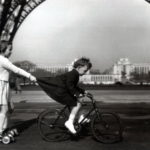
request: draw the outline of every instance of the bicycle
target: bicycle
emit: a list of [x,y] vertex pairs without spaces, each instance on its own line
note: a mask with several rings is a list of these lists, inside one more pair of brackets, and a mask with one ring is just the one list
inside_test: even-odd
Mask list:
[[[122,139],[122,130],[120,118],[117,114],[110,112],[100,112],[96,104],[96,100],[94,98],[92,94],[86,96],[91,100],[92,107],[80,122],[79,124],[77,120],[76,120],[74,125],[77,131],[78,136],[81,132],[84,127],[86,118],[90,118],[91,121],[90,121],[89,125],[93,136],[96,141],[103,143],[109,144],[121,141]],[[55,142],[59,141],[68,140],[70,137],[70,133],[66,128],[64,125],[65,121],[68,119],[68,115],[70,111],[70,107],[66,106],[64,106],[64,107],[55,111],[49,110],[44,110],[38,117],[38,126],[40,133],[41,137],[46,141],[51,142]]]

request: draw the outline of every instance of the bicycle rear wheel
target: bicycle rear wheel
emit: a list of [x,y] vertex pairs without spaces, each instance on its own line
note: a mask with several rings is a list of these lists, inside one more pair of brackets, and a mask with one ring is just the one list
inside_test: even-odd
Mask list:
[[113,143],[118,142],[122,139],[122,130],[119,116],[113,113],[105,112],[101,113],[99,113],[94,116],[92,120],[91,125],[92,133],[95,139],[100,142],[108,144],[111,143],[109,144]]
[[62,113],[55,111],[47,110],[40,114],[40,115],[38,119],[38,126],[40,133],[41,137],[45,140],[51,142],[67,140],[70,136],[68,132],[67,131],[67,130],[64,125],[64,123],[66,120],[67,119],[65,114],[64,113],[63,111]]

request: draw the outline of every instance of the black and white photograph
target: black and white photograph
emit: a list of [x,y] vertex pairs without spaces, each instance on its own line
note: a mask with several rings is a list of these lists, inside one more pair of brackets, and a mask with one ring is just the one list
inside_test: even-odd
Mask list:
[[149,150],[150,144],[150,41],[150,0],[0,0],[0,149],[3,150],[74,150],[142,150]]

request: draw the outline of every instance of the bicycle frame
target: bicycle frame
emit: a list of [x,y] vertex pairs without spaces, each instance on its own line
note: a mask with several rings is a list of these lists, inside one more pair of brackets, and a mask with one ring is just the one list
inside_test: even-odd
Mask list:
[[[91,132],[93,136],[98,142],[107,143],[113,143],[121,140],[122,138],[122,130],[121,126],[120,119],[116,114],[109,112],[100,112],[98,106],[97,108],[96,102],[92,95],[90,96],[85,95],[91,100],[90,103],[90,107],[87,112],[84,116],[82,120],[79,123],[76,119],[75,125],[74,123],[78,136],[83,127],[90,127]],[[70,138],[70,132],[68,132],[68,129],[64,126],[64,122],[68,119],[68,110],[70,113],[70,107],[68,107],[67,105],[62,108],[59,109],[52,113],[51,112],[53,111],[49,110],[46,110],[42,113],[38,119],[38,125],[42,138],[47,141],[60,141],[65,139],[65,140]],[[89,117],[91,119],[90,123],[86,125],[84,121],[86,121],[85,119]],[[50,116],[52,115],[53,117]],[[113,128],[108,128],[111,127]],[[115,129],[114,127],[115,125]]]
[[92,106],[92,107],[84,117],[79,124],[82,124],[86,118],[88,118],[94,111],[94,114],[99,114],[98,107],[97,109],[96,100],[92,97],[94,96],[86,96],[91,100]]
[[67,105],[66,106],[62,108],[60,112],[59,112],[57,117],[53,123],[53,124],[57,124],[56,123],[59,119],[62,113],[68,108],[69,109]]
[[[86,114],[83,119],[82,119],[80,123],[77,124],[82,124],[86,118],[88,118],[94,111],[95,114],[99,114],[98,107],[97,109],[96,100],[92,97],[94,96],[86,96],[91,100],[92,106],[92,107],[88,112],[87,114],[86,112]],[[53,124],[57,124],[56,123],[59,119],[62,113],[67,109],[70,111],[69,105],[68,107],[67,105],[63,107],[58,114],[58,116],[57,117],[53,123]]]

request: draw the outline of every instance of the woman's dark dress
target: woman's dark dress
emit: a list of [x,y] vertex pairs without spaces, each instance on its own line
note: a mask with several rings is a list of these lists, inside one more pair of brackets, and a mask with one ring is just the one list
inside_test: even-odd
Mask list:
[[37,80],[42,89],[52,98],[58,102],[62,104],[72,106],[76,106],[77,104],[77,99],[79,96],[79,95],[84,93],[84,90],[78,87],[79,77],[79,73],[74,69],[71,71],[66,73],[59,76],[53,77],[47,77],[37,78]]

